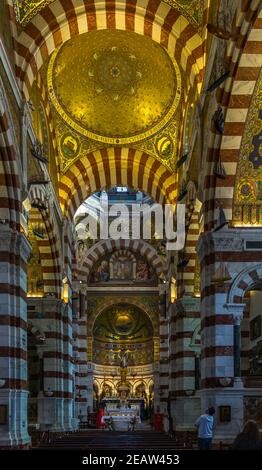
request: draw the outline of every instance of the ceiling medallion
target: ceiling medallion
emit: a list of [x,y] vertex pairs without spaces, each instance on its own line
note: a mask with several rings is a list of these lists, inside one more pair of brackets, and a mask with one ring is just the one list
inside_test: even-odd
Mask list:
[[157,139],[155,145],[157,153],[161,158],[165,160],[170,158],[173,155],[174,151],[174,143],[172,138],[168,134],[164,134]]
[[142,79],[142,73],[139,69],[139,63],[136,56],[116,46],[112,46],[109,50],[105,50],[98,54],[94,54],[90,64],[90,69],[87,71],[96,94],[107,93],[112,100],[116,101],[127,98],[135,93],[137,88],[137,82]]
[[70,159],[75,158],[79,153],[79,149],[80,151],[81,144],[78,138],[77,138],[70,133],[65,133],[62,137],[60,141],[60,147],[62,152],[65,159]]
[[250,201],[250,200],[254,201],[256,197],[256,187],[255,182],[251,180],[246,178],[242,178],[239,183],[237,188],[238,194],[238,199],[242,201]]
[[56,49],[51,57],[48,68],[48,90],[50,99],[60,117],[76,132],[90,139],[98,141],[104,144],[122,145],[138,142],[155,135],[167,125],[172,119],[181,99],[181,77],[179,67],[170,57],[164,48],[147,37],[133,32],[113,30],[100,30],[87,33],[75,37]]

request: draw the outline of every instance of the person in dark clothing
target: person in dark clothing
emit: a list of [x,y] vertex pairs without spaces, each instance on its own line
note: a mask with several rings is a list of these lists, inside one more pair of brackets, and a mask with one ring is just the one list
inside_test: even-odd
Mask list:
[[259,435],[259,429],[256,422],[252,420],[249,420],[244,427],[243,432],[239,433],[232,445],[232,449],[235,450],[262,450],[262,441]]

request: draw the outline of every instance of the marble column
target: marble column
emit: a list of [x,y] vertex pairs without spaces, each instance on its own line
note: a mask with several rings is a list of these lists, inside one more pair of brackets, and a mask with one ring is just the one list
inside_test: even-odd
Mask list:
[[[235,298],[236,292],[240,303],[244,292],[237,288],[238,284],[238,276],[246,265],[241,260],[244,243],[244,233],[234,229],[224,228],[220,230],[201,234],[197,246],[197,251],[201,265],[201,396],[201,411],[212,405],[216,410],[216,422],[214,434],[214,441],[232,441],[241,429],[243,424],[243,401],[244,389],[240,376],[240,322],[245,304],[228,302],[230,298]],[[229,421],[225,421],[220,413],[224,406],[230,407],[231,417]]]
[[72,408],[72,402],[73,398],[72,389],[72,322],[67,309],[67,304],[50,295],[44,298],[28,298],[28,304],[30,307],[29,314],[30,322],[39,330],[44,332],[45,336],[45,343],[41,346],[41,350],[43,361],[43,389],[38,396],[38,422],[41,429],[48,429],[55,432],[61,432],[71,430]]
[[199,298],[185,296],[176,301],[172,306],[170,318],[170,333],[169,356],[170,362],[169,366],[170,384],[171,406],[172,416],[176,432],[195,431],[194,424],[201,411],[201,406],[199,393],[195,386],[195,361],[196,351],[200,353],[200,345],[192,344],[194,332],[199,330],[200,326],[200,303]]
[[31,251],[31,246],[24,235],[11,229],[6,225],[0,225],[0,341],[1,345],[0,352],[0,405],[5,408],[6,419],[4,424],[0,424],[0,448],[26,448],[30,443],[30,438],[28,434],[27,408],[28,402],[27,377],[27,332],[26,275],[27,262]]
[[241,377],[241,322],[243,319],[243,315],[244,309],[246,305],[244,304],[232,304],[226,303],[225,307],[228,312],[232,314],[234,320],[233,331],[233,335],[234,357],[234,387],[242,387],[243,385]]

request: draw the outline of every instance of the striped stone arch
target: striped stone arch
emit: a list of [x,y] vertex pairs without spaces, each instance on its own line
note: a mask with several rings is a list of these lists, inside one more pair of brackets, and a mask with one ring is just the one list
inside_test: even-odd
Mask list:
[[28,195],[32,208],[30,211],[30,221],[37,223],[44,223],[46,232],[49,238],[45,239],[38,239],[37,242],[39,250],[41,254],[41,259],[45,293],[55,293],[59,299],[61,295],[61,274],[60,259],[59,238],[59,234],[56,228],[45,190],[45,186],[32,185]]
[[142,256],[145,257],[149,265],[152,266],[158,276],[166,270],[166,267],[154,247],[148,243],[142,240],[102,240],[96,244],[91,248],[87,251],[83,265],[79,267],[78,276],[78,280],[85,280],[90,274],[94,266],[100,258],[104,257],[107,253],[112,253],[119,250],[126,250],[130,251],[135,254],[138,253]]
[[135,149],[121,148],[114,148],[112,147],[91,153],[75,162],[61,178],[59,186],[59,198],[63,214],[71,220],[80,204],[93,193],[102,189],[109,188],[115,185],[122,185],[141,190],[148,194],[158,203],[163,204],[166,202],[175,205],[177,192],[177,176],[173,174],[162,164],[151,156]]
[[131,259],[134,263],[135,262],[135,258],[133,254],[128,250],[124,248],[123,248],[114,252],[111,258],[111,261],[115,261],[119,255],[122,256],[126,256]]
[[195,274],[197,258],[196,251],[196,246],[199,236],[199,214],[201,206],[200,201],[196,197],[196,186],[191,180],[187,185],[187,197],[185,202],[186,206],[186,237],[183,257],[189,259],[188,264],[182,268],[178,268],[177,279],[178,296],[191,295],[194,293],[195,283]]
[[52,147],[54,151],[56,161],[57,169],[59,168],[59,153],[57,141],[56,136],[55,129],[52,117],[52,112],[49,99],[48,98],[48,94],[40,73],[37,74],[36,82],[42,101],[49,131],[50,139],[52,142]]
[[187,195],[185,203],[186,205],[186,213],[185,218],[186,226],[188,227],[190,223],[191,218],[194,211],[195,206],[196,196],[197,191],[196,190],[196,186],[194,182],[193,181],[189,181],[189,182],[187,185]]
[[183,270],[183,286],[185,290],[185,295],[193,295],[195,287],[196,265],[197,261],[196,246],[199,236],[199,216],[200,204],[196,203],[192,212],[186,238],[185,247],[185,255],[190,260]]
[[4,93],[4,86],[0,77],[0,160],[0,219],[6,222],[14,230],[20,231],[20,220],[21,198],[21,179],[18,160],[19,151],[17,147],[14,129],[12,125],[12,118],[9,110],[7,98]]
[[[220,149],[220,158],[226,164],[226,168],[229,176],[226,180],[217,180],[215,198],[222,198],[223,206],[227,211],[226,215],[228,220],[232,220],[233,198],[237,168],[237,164],[239,160],[242,140],[248,116],[248,111],[251,103],[254,90],[261,71],[262,63],[262,7],[245,41],[238,67],[233,82],[228,106],[225,118],[225,128]],[[227,186],[224,184],[228,180]]]
[[[26,97],[28,97],[30,88],[38,71],[46,59],[58,46],[76,35],[95,30],[108,29],[115,29],[132,31],[150,37],[155,41],[165,47],[181,67],[188,79],[185,85],[185,96],[188,88],[194,85],[200,91],[204,66],[204,42],[198,32],[178,10],[159,0],[55,0],[40,11],[29,23],[20,34],[14,34],[14,45],[16,60],[16,73]],[[15,14],[11,0],[9,0],[10,14],[14,32],[16,29],[16,21]],[[209,2],[205,2],[206,8]]]
[[[213,133],[208,153],[208,160],[206,168],[204,213],[205,217],[205,229],[210,230],[214,226],[216,214],[215,208],[219,205],[223,206],[227,220],[232,220],[232,210],[236,171],[247,115],[255,85],[261,69],[262,61],[262,41],[261,37],[262,13],[260,0],[241,1],[239,3],[232,27],[232,36],[227,47],[227,61],[229,65],[228,69],[230,74],[227,80],[221,85],[216,94],[217,103],[221,104],[225,118],[224,134],[222,138],[218,133]],[[227,179],[218,179],[213,174],[214,164],[220,158],[227,172]]]
[[242,270],[237,276],[233,282],[228,293],[228,304],[234,304],[243,303],[245,295],[247,291],[252,289],[256,285],[262,283],[262,263],[255,264],[249,263],[247,267]]
[[196,273],[197,265],[197,259],[196,248],[197,242],[199,238],[200,233],[199,220],[199,215],[201,204],[198,200],[196,200],[190,204],[190,217],[187,221],[187,228],[185,246],[182,258],[189,260],[186,266],[182,268],[178,268],[177,279],[178,296],[189,295],[193,295],[195,290]]

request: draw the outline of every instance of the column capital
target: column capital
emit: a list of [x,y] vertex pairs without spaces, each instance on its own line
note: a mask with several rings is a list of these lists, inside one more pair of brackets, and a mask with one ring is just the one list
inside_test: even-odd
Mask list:
[[236,304],[232,303],[228,303],[224,305],[224,307],[228,312],[228,313],[233,315],[236,326],[237,324],[238,326],[241,322],[243,318],[243,314],[246,304],[240,304],[242,303]]
[[241,252],[243,250],[244,242],[244,238],[243,234],[234,229],[224,228],[218,231],[213,231],[205,232],[201,234],[196,245],[196,250],[200,261],[206,256],[212,253],[219,252],[228,252],[237,251]]
[[32,249],[31,245],[24,234],[16,231],[12,229],[6,224],[0,224],[0,251],[5,251],[11,254],[11,253],[17,255],[19,254],[24,261],[27,262],[30,255]]

